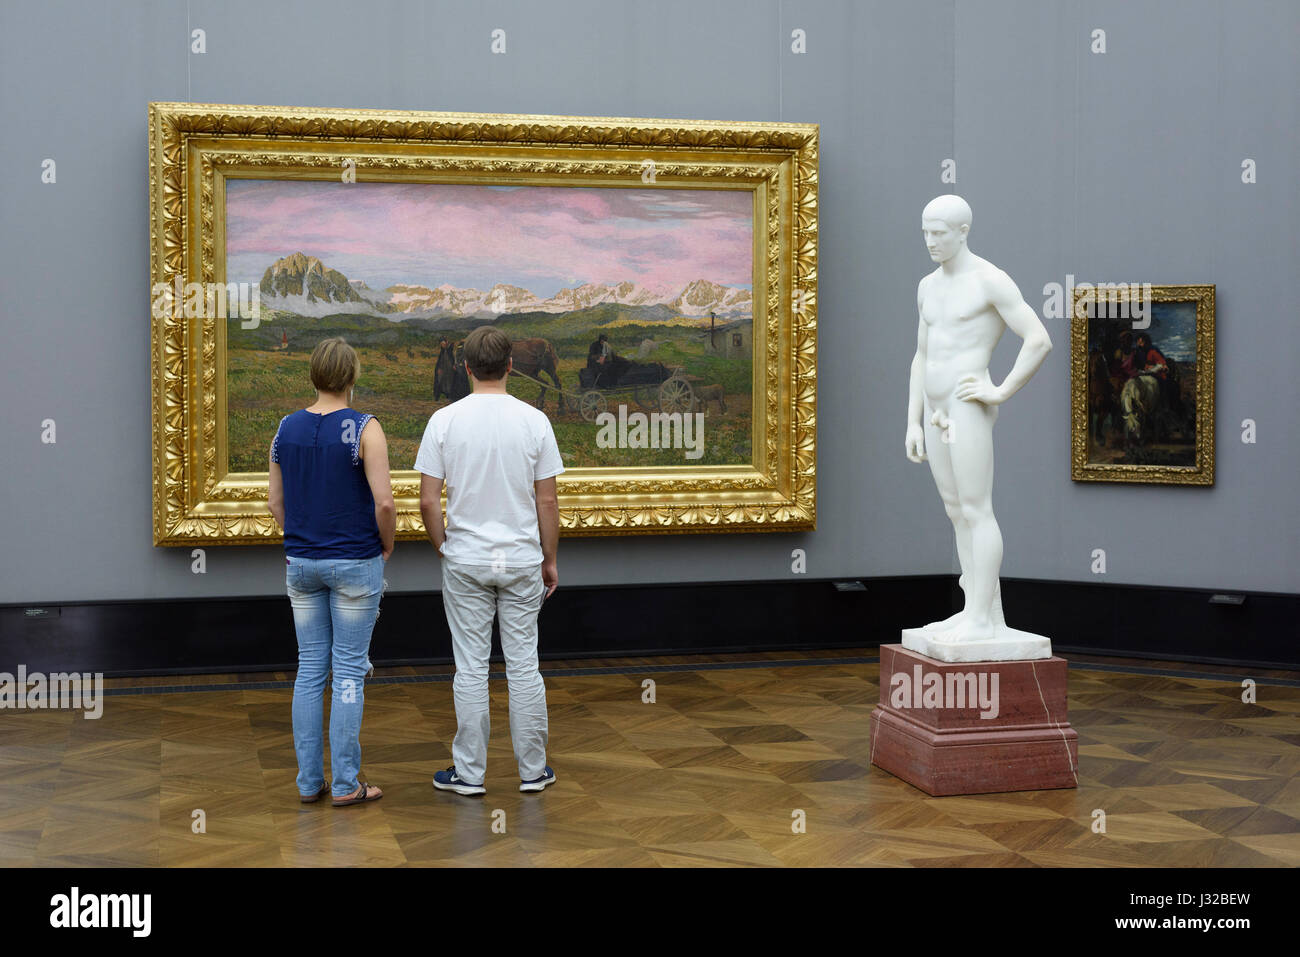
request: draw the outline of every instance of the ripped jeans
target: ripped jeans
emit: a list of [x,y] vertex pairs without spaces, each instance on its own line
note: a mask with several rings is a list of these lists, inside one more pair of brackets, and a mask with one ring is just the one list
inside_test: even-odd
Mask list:
[[299,768],[297,783],[300,795],[309,796],[318,792],[324,784],[323,749],[323,699],[328,673],[333,672],[329,735],[333,797],[347,796],[357,790],[361,759],[359,735],[364,705],[365,676],[370,668],[369,647],[384,585],[382,556],[366,559],[315,559],[287,556],[286,587],[292,605],[299,650],[299,665],[294,685],[292,717],[295,750]]

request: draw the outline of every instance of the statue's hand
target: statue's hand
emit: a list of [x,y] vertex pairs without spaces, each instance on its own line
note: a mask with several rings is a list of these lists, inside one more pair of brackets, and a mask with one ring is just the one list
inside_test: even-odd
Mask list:
[[990,380],[973,374],[969,374],[958,380],[955,394],[957,398],[963,401],[978,401],[990,406],[1000,404],[1007,398],[998,387],[993,386]]
[[907,458],[916,464],[927,460],[924,445],[924,431],[920,425],[914,423],[909,425],[906,433],[905,444]]

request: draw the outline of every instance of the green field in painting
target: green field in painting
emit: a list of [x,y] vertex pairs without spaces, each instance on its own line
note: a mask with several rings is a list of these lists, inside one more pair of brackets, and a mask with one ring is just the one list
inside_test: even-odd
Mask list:
[[[418,319],[395,322],[381,317],[339,315],[315,319],[266,310],[257,329],[245,330],[235,318],[227,324],[227,373],[229,472],[266,471],[270,444],[282,416],[313,403],[308,357],[319,339],[341,335],[359,351],[362,368],[352,407],[377,416],[387,435],[392,469],[411,468],[428,417],[448,400],[433,401],[433,383],[438,341],[443,334],[455,341],[482,321],[467,320],[440,324]],[[687,461],[683,449],[626,449],[597,447],[597,424],[585,422],[575,409],[557,411],[555,391],[547,390],[546,407],[566,467],[750,464],[752,360],[707,355],[705,334],[691,326],[637,321],[615,307],[597,307],[576,313],[503,317],[495,322],[513,338],[548,338],[560,357],[559,372],[564,390],[578,393],[578,371],[585,367],[588,346],[604,323],[615,322],[605,330],[616,352],[634,361],[656,361],[683,368],[696,386],[721,384],[725,392],[726,413],[713,401],[697,408],[705,413],[704,455]],[[539,386],[512,375],[508,391],[525,401],[536,402]],[[629,411],[653,411],[653,406],[639,407],[629,391],[608,398],[610,412],[625,402]],[[647,359],[637,360],[637,348],[648,337],[660,343]]]

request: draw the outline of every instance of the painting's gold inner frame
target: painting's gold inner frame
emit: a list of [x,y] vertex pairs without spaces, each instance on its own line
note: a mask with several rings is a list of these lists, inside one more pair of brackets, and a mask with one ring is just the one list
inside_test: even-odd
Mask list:
[[[357,182],[475,183],[642,188],[643,161],[655,161],[655,187],[744,190],[753,192],[754,296],[753,458],[750,465],[572,469],[560,478],[562,534],[578,535],[796,529],[815,527],[816,210],[817,126],[808,124],[740,124],[673,121],[150,104],[151,282],[225,282],[225,182],[231,178],[338,181],[346,159],[355,162]],[[281,533],[266,509],[267,474],[226,472],[225,322],[214,317],[191,320],[166,316],[153,319],[154,535],[156,544],[278,542]],[[417,472],[393,470],[399,538],[422,538]]]
[[1088,307],[1098,298],[1118,306],[1130,302],[1131,292],[1128,284],[1102,284],[1091,288],[1075,289],[1071,309],[1071,478],[1075,481],[1116,482],[1213,486],[1215,471],[1215,285],[1151,285],[1151,302],[1193,302],[1196,307],[1196,379],[1195,386],[1196,420],[1195,465],[1188,466],[1088,463],[1089,419],[1088,394]]

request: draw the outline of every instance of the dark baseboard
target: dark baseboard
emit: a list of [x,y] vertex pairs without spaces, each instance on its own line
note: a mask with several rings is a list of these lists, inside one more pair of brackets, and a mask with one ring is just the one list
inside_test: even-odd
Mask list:
[[[943,615],[959,601],[954,575],[860,579],[863,590],[842,590],[831,580],[793,579],[777,581],[563,588],[547,601],[540,616],[540,655],[549,659],[869,647],[898,640],[900,628]],[[14,673],[20,663],[30,672],[101,672],[109,676],[256,672],[296,669],[296,644],[289,604],[285,597],[141,601],[0,606],[0,672]],[[1245,593],[1242,604],[1211,604],[1209,591],[1105,584],[1003,579],[1004,605],[1013,626],[1049,636],[1058,652],[1288,669],[1300,667],[1300,645],[1294,640],[1300,595]],[[453,659],[439,592],[386,594],[372,644],[371,658],[379,666],[448,663]]]
[[[1054,652],[1086,654],[1283,669],[1300,668],[1297,620],[1300,613],[1300,594],[1234,592],[1224,595],[1211,590],[1006,578],[1002,580],[1003,603],[1013,627],[1051,637]],[[1215,597],[1240,599],[1239,605],[1210,600]]]

